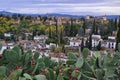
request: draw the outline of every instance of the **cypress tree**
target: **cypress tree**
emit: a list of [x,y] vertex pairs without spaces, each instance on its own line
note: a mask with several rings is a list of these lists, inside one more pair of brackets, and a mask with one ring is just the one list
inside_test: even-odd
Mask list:
[[110,43],[109,41],[108,48],[110,48]]
[[56,17],[55,19],[56,25],[55,23],[56,29],[56,36],[58,39],[58,22]]
[[95,34],[98,34],[98,26],[96,26]]
[[83,51],[84,47],[84,38],[82,38],[81,45],[81,53]]
[[74,35],[73,32],[74,34],[73,29],[73,19],[71,17],[71,25],[70,32],[70,36],[74,36]]
[[118,28],[117,23],[117,17],[114,22],[114,30],[117,30],[117,26]]
[[87,49],[89,46],[89,42],[87,38],[85,45]]
[[89,48],[91,51],[92,47],[92,35],[90,33],[89,42]]
[[64,28],[65,36],[69,36],[70,34],[70,30],[69,25],[70,25],[68,21],[66,22],[68,23],[66,23]]
[[101,41],[99,41],[99,43],[97,47],[97,50],[101,50]]
[[93,27],[92,33],[95,34],[95,20],[94,18]]
[[114,26],[114,20],[112,19],[111,18],[110,23],[112,28],[114,28],[115,24]]
[[84,36],[86,32],[86,26],[85,22],[86,24],[85,19],[82,27],[84,32]]
[[33,40],[35,35],[36,35],[35,31],[33,31],[32,40]]
[[113,19],[110,19],[108,28],[106,32],[107,32],[107,33],[112,35],[112,31],[114,30],[114,23]]
[[119,18],[118,31],[117,31],[116,44],[116,50],[118,50],[118,49],[117,46],[118,48],[118,43],[120,43],[120,18]]
[[55,23],[56,31],[54,39],[55,37],[55,41],[56,45],[60,43],[58,30],[58,20],[57,19],[59,18],[55,18],[56,25]]
[[61,28],[60,37],[60,44],[63,44],[64,43],[63,38],[63,30]]
[[52,36],[51,33],[51,29],[49,25],[49,38],[53,37]]

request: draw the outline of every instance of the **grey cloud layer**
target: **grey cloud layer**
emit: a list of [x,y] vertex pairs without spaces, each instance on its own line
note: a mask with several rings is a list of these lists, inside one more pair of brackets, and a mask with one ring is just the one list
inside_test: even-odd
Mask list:
[[101,14],[99,15],[104,14],[118,14],[116,15],[120,14],[120,4],[119,6],[120,2],[119,0],[98,0],[100,1],[94,0],[75,0],[77,1],[71,0],[10,0],[6,2],[2,0],[0,4],[0,10],[5,10],[13,12],[26,13],[42,13],[40,14],[47,13],[60,13],[75,14],[79,15],[79,14],[83,15],[82,14],[86,15],[87,14]]

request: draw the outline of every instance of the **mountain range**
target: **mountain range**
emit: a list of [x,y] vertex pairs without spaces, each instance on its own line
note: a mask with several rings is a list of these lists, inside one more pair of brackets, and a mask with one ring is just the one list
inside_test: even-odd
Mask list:
[[[53,16],[65,16],[77,18],[80,17],[85,18],[87,16],[83,15],[78,15],[64,14],[55,13],[43,14],[28,14],[20,13],[16,13],[4,11],[0,11],[0,15],[1,14],[12,16],[14,14],[19,14],[29,16],[39,16],[37,15],[44,16],[48,16],[46,15]],[[106,15],[107,19],[111,19],[120,18],[120,15]],[[104,16],[102,15],[98,16],[94,16],[97,17],[102,18],[100,17]]]

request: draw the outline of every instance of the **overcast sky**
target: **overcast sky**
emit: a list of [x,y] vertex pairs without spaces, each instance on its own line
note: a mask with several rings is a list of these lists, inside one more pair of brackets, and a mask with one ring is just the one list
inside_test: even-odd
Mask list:
[[0,0],[0,11],[8,11],[18,13],[29,13],[36,14],[40,13],[38,14],[54,13],[68,14],[79,15],[120,15],[120,0]]

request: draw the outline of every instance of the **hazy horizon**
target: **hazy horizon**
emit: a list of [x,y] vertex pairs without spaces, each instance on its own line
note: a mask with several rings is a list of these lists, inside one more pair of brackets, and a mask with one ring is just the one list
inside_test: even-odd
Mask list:
[[51,1],[43,0],[9,0],[7,1],[3,0],[5,1],[2,0],[0,4],[0,11],[6,11],[15,13],[32,14],[45,14],[49,13],[47,14],[56,13],[62,14],[79,15],[120,15],[120,0],[99,0],[101,1],[95,0],[75,0],[77,1],[71,0],[49,0]]

